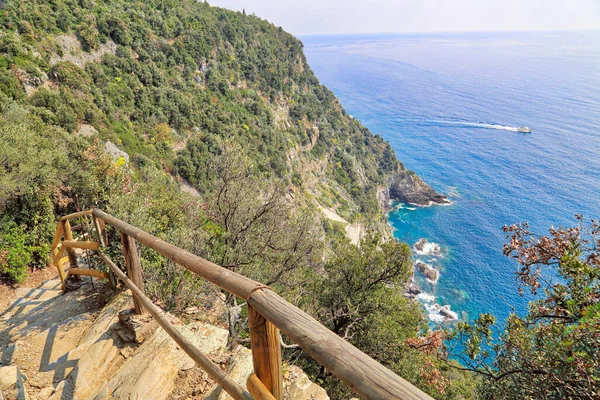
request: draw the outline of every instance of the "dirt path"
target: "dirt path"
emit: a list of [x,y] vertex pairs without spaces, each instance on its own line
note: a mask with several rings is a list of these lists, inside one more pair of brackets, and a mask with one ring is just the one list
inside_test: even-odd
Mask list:
[[57,278],[57,273],[55,269],[50,267],[42,269],[37,269],[28,271],[28,277],[23,284],[19,285],[10,282],[8,279],[4,278],[0,279],[0,312],[4,311],[8,306],[17,296],[15,290],[20,287],[38,287],[45,281]]

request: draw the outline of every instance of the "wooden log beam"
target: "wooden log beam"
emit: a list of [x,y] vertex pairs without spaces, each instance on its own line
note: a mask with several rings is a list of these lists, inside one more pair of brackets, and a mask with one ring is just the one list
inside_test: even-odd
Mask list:
[[94,209],[94,215],[120,231],[124,233],[169,259],[202,277],[231,293],[246,300],[253,291],[267,286],[252,280],[242,275],[229,270],[179,248],[110,215],[99,209]]
[[99,241],[102,247],[106,246],[106,242],[102,232],[102,229],[100,224],[100,220],[98,220],[94,215],[93,217],[93,221],[94,227],[97,233]]
[[[70,223],[68,219],[64,219],[66,220],[62,220],[63,230],[65,239],[62,243],[70,241],[74,241],[72,231],[70,225]],[[67,253],[69,257],[69,261],[71,266],[77,266],[77,260],[76,256],[74,252],[71,248],[67,248]],[[68,246],[64,246],[62,247],[66,247]]]
[[283,380],[281,368],[282,362],[279,329],[266,319],[252,307],[248,305],[248,320],[252,353],[254,372],[260,380],[276,400],[283,400]]
[[373,359],[325,327],[313,318],[296,307],[286,301],[271,290],[259,289],[253,293],[248,300],[248,304],[276,326],[296,343],[314,359],[343,381],[364,399],[388,400],[392,399],[413,400],[432,398]]
[[63,227],[62,223],[58,223],[54,238],[53,239],[52,245],[52,249],[55,249],[59,244],[61,240],[63,233]]
[[61,218],[61,221],[66,221],[80,217],[88,215],[92,215],[93,211],[94,210],[86,210],[84,211],[78,212],[66,215]]
[[70,275],[78,275],[87,276],[105,279],[109,279],[109,277],[107,273],[97,270],[93,269],[77,268],[70,268],[67,274],[67,278]]
[[100,245],[98,242],[88,241],[66,240],[62,242],[62,244],[65,248],[72,249],[78,248],[79,249],[98,250]]
[[257,376],[257,375],[253,373],[248,377],[246,385],[248,390],[251,394],[255,400],[276,400],[275,398],[265,386]]
[[[127,268],[127,275],[143,294],[144,292],[144,286],[141,265],[135,240],[121,231],[121,240]],[[134,296],[134,305],[136,314],[143,314],[145,311],[139,299]]]
[[63,253],[62,251],[61,253],[57,254],[54,255],[52,264],[54,265],[58,272],[61,282],[63,286],[66,279],[66,275],[64,270],[62,266],[64,263],[69,261],[68,257],[64,258],[61,258]]
[[131,290],[134,295],[138,297],[145,309],[155,318],[157,322],[178,345],[182,349],[220,386],[231,396],[236,400],[253,400],[251,395],[238,384],[232,380],[215,364],[195,347],[184,337],[179,332],[167,319],[163,314],[137,287],[106,255],[99,251],[100,257],[119,279]]

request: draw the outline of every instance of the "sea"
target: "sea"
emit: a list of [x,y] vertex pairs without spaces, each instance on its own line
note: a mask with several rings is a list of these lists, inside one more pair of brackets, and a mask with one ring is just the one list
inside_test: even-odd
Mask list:
[[[421,238],[440,247],[439,255],[415,253],[415,260],[424,261],[441,272],[437,283],[428,282],[417,272],[415,277],[423,293],[419,297],[433,325],[444,321],[438,308],[447,304],[460,320],[471,321],[482,313],[492,313],[503,322],[511,312],[525,313],[532,295],[519,295],[515,274],[517,262],[501,253],[506,239],[502,226],[528,221],[533,231],[543,234],[551,227],[575,225],[574,214],[582,214],[587,218],[600,218],[600,32],[542,33],[415,34],[302,37],[308,62],[320,81],[335,93],[348,113],[389,142],[400,160],[436,190],[447,195],[452,202],[450,206],[417,207],[398,203],[388,217],[396,238],[413,246]],[[531,133],[519,132],[519,127],[530,127]]]

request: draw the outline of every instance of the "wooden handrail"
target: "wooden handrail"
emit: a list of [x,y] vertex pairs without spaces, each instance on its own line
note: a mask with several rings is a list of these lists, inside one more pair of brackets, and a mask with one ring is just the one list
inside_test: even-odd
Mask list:
[[[376,361],[328,329],[306,313],[284,300],[268,287],[237,273],[228,270],[200,257],[190,253],[137,228],[98,209],[93,209],[93,215],[169,259],[233,294],[246,300],[251,307],[287,335],[312,357],[364,398],[381,400],[396,399],[430,399],[432,398]],[[122,272],[118,273],[111,267],[120,279],[126,278],[132,291],[136,290],[141,300],[143,294]],[[156,312],[152,303],[142,303],[151,313]]]
[[94,210],[84,210],[86,211],[82,211],[66,215],[61,218],[61,221],[65,221],[77,218],[88,215],[92,215],[93,211]]
[[266,288],[266,286],[242,275],[226,269],[200,257],[190,253],[154,236],[119,219],[114,217],[99,209],[93,209],[93,215],[122,232],[131,237],[169,259],[213,283],[225,290],[239,297],[247,300],[253,292],[261,288]]
[[99,252],[101,258],[112,271],[132,292],[134,296],[153,317],[157,322],[182,349],[198,364],[229,394],[236,400],[253,400],[251,395],[238,384],[232,380],[215,364],[184,337],[178,331],[167,319],[162,313],[124,273],[103,253]]
[[63,241],[62,242],[62,246],[66,248],[75,249],[73,248],[82,249],[98,250],[99,248],[99,242],[88,241],[70,240],[65,240]]

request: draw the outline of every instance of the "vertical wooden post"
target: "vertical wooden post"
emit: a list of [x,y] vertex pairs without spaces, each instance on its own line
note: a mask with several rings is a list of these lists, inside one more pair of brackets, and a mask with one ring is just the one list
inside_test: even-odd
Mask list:
[[[136,245],[135,240],[121,231],[121,238],[123,250],[125,257],[128,278],[139,288],[142,293],[144,292],[144,288],[141,267]],[[138,314],[143,314],[145,310],[140,301],[134,295],[134,300],[135,312]]]
[[[63,227],[63,232],[65,239],[70,241],[74,240],[69,220],[66,219],[62,221]],[[68,247],[66,250],[69,260],[70,267],[76,268],[78,267],[77,260],[74,249]],[[79,280],[79,276],[74,275],[74,280]]]
[[54,238],[52,244],[52,257],[53,265],[57,268],[62,285],[64,286],[66,277],[63,268],[62,270],[61,259],[63,251],[63,248],[59,249],[58,247],[60,243],[64,231],[62,222],[58,223]]
[[98,240],[101,246],[101,247],[105,247],[106,244],[100,223],[98,219],[94,216],[92,216],[93,224],[98,236]]
[[277,400],[283,400],[283,380],[281,368],[282,361],[279,330],[252,307],[248,304],[248,317],[254,372],[265,386]]

